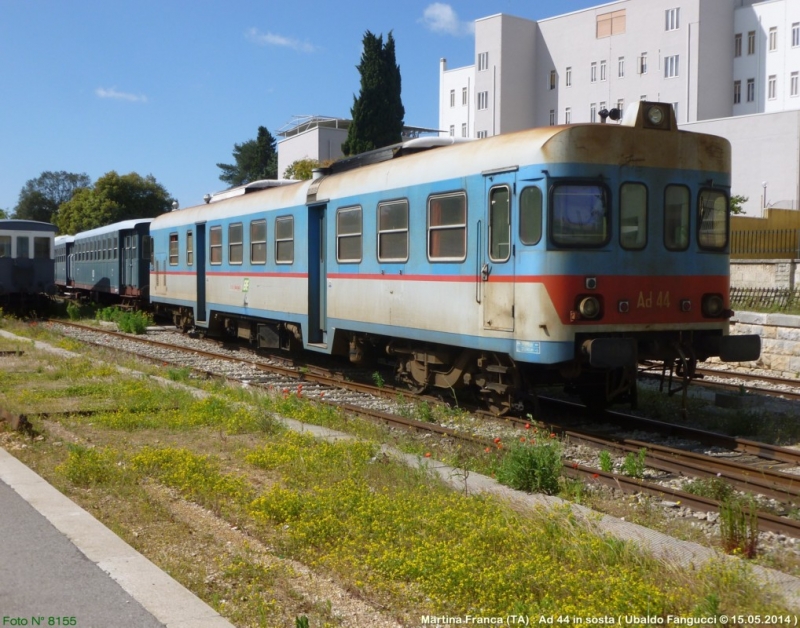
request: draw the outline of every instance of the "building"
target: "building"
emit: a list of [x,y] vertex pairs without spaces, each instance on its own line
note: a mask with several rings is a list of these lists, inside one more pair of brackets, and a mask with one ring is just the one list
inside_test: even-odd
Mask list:
[[[278,131],[277,135],[283,139],[277,141],[278,164],[278,177],[282,178],[288,167],[297,160],[310,159],[320,162],[333,161],[343,157],[341,146],[346,140],[351,120],[319,116],[297,116]],[[402,139],[406,140],[426,135],[436,135],[438,130],[419,127],[403,126]]]
[[641,99],[671,102],[682,129],[719,134],[731,140],[733,148],[733,193],[749,197],[744,210],[757,215],[765,206],[790,205],[797,209],[800,190],[800,2],[793,0],[623,0],[538,21],[500,14],[475,21],[475,65],[449,70],[445,58],[440,63],[439,126],[441,134],[479,138],[535,126],[601,121],[599,113]]

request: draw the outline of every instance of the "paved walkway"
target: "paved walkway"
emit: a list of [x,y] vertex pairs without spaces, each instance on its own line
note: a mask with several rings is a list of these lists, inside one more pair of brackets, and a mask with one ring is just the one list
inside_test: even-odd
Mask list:
[[51,626],[75,626],[79,628],[153,628],[166,626],[170,628],[234,628],[231,624],[210,607],[123,541],[93,517],[0,447],[0,625]]

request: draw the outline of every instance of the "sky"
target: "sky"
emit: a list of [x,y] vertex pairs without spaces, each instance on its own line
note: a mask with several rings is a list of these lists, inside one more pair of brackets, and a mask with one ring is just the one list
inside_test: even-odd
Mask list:
[[12,211],[26,182],[46,171],[86,172],[93,182],[109,171],[153,176],[183,208],[202,203],[204,194],[225,189],[217,163],[231,163],[234,144],[254,139],[261,124],[275,136],[297,116],[316,115],[347,118],[360,87],[358,70],[364,33],[393,34],[402,78],[402,95],[406,125],[430,128],[438,127],[439,59],[447,57],[449,69],[474,64],[473,20],[499,13],[539,20],[603,3],[589,0],[459,0],[448,3],[425,0],[281,0],[0,0],[0,209]]

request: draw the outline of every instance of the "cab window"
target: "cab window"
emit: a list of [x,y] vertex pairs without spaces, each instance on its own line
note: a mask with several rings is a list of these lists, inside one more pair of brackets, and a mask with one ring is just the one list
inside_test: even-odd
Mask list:
[[604,187],[597,185],[563,184],[554,187],[551,196],[551,209],[552,213],[551,224],[553,242],[557,245],[567,247],[600,247],[608,241],[609,233],[609,210],[608,193]]
[[640,250],[644,248],[647,242],[647,190],[645,185],[637,183],[626,183],[621,186],[620,193],[620,244],[624,249],[633,250]]

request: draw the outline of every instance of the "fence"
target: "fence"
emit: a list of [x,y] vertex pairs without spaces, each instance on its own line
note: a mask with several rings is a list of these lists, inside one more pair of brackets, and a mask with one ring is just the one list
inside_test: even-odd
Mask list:
[[731,307],[735,309],[744,309],[755,308],[759,311],[768,311],[783,312],[800,306],[800,289],[782,288],[743,288],[731,287],[730,291]]
[[800,258],[800,229],[774,229],[770,230],[747,230],[731,232],[731,258],[736,259],[795,259]]

